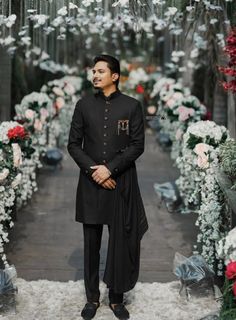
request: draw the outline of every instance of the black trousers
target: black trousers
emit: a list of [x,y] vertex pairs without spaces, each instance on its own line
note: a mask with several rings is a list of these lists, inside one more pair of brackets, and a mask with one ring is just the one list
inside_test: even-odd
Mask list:
[[[84,240],[84,281],[87,300],[89,302],[98,302],[100,297],[99,282],[99,273],[100,253],[101,243],[103,228],[103,224],[83,224]],[[123,302],[123,293],[116,293],[111,289],[109,289],[109,301],[114,304]],[[109,235],[110,233],[110,226],[108,225]]]

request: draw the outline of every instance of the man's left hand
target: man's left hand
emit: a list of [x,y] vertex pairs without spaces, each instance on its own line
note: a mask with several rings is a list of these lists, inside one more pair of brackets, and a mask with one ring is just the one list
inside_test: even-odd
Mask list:
[[110,177],[111,173],[105,165],[97,165],[95,166],[91,166],[90,168],[95,169],[97,169],[93,172],[92,177],[98,184],[102,184],[104,181]]

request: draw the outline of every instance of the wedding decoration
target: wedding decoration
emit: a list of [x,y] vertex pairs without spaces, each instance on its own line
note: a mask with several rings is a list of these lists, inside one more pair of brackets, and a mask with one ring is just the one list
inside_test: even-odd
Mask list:
[[230,261],[236,261],[236,228],[233,228],[233,229],[229,231],[227,235],[221,239],[220,240],[217,245],[217,252],[219,257],[223,259],[224,259],[225,265],[226,265],[230,263]]
[[216,271],[218,275],[222,275],[222,261],[218,261],[218,257],[216,251],[216,243],[228,232],[227,217],[228,212],[224,208],[223,194],[217,182],[215,171],[219,164],[219,146],[229,138],[228,132],[225,127],[217,125],[214,122],[208,121],[201,121],[191,124],[183,136],[183,146],[182,155],[176,159],[177,166],[180,171],[180,177],[175,181],[178,187],[185,206],[183,212],[194,211],[198,214],[196,224],[199,228],[199,233],[197,239],[198,247],[200,248],[195,247],[197,253],[199,252],[206,260],[210,267]]
[[24,125],[26,129],[30,131],[32,135],[32,144],[38,146],[41,152],[43,151],[47,141],[46,130],[47,124],[53,116],[53,109],[52,102],[47,94],[35,92],[30,93],[32,94],[27,95],[22,99],[21,103],[15,106],[16,115],[14,119]]
[[30,157],[34,151],[31,146],[31,139],[28,133],[22,125],[14,121],[0,123],[0,222],[0,255],[5,265],[8,265],[4,251],[4,244],[9,241],[8,236],[8,228],[11,228],[14,224],[11,215],[16,198],[17,192],[22,182],[22,173],[20,168],[25,158]]
[[53,108],[51,99],[49,98],[47,94],[43,93],[32,92],[31,94],[27,95],[22,99],[21,103],[15,106],[16,113],[15,120],[23,124],[26,129],[31,133],[32,145],[35,150],[34,154],[29,158],[25,159],[22,164],[20,169],[22,174],[22,182],[21,189],[19,192],[19,197],[17,197],[17,206],[20,207],[32,196],[33,192],[37,191],[36,174],[36,169],[42,167],[40,156],[44,154],[46,151],[48,139],[49,122],[53,116]]
[[236,260],[232,260],[227,264],[226,268],[225,277],[225,281],[223,289],[223,300],[220,312],[220,319],[225,320],[234,320],[236,317]]
[[228,66],[226,67],[219,67],[219,71],[228,76],[231,78],[229,81],[222,82],[222,85],[226,91],[231,91],[236,94],[236,28],[235,28],[233,29],[232,29],[228,36],[226,40],[227,45],[223,48],[225,52],[229,58]]
[[82,88],[83,81],[81,77],[67,76],[49,82],[41,88],[41,92],[46,93],[50,98],[53,102],[53,115],[52,119],[50,123],[49,131],[48,144],[49,147],[61,146],[65,146],[67,142],[69,133],[69,128],[75,105],[80,96]]

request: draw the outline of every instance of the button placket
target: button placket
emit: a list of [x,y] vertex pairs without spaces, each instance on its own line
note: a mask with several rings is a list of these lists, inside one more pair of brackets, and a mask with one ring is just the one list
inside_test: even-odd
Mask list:
[[[105,149],[107,145],[107,135],[108,137],[107,131],[108,125],[107,127],[108,114],[109,110],[108,106],[110,105],[110,101],[106,100],[105,104],[104,117],[103,134],[104,139],[103,144],[104,149],[103,149],[102,153],[104,157],[106,156],[107,152]],[[106,159],[102,159],[103,163],[106,163]]]

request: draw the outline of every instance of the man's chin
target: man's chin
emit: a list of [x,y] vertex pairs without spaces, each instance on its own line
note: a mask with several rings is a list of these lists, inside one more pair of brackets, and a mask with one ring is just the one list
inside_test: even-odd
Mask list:
[[102,86],[99,84],[93,84],[94,88],[97,89],[102,89]]

